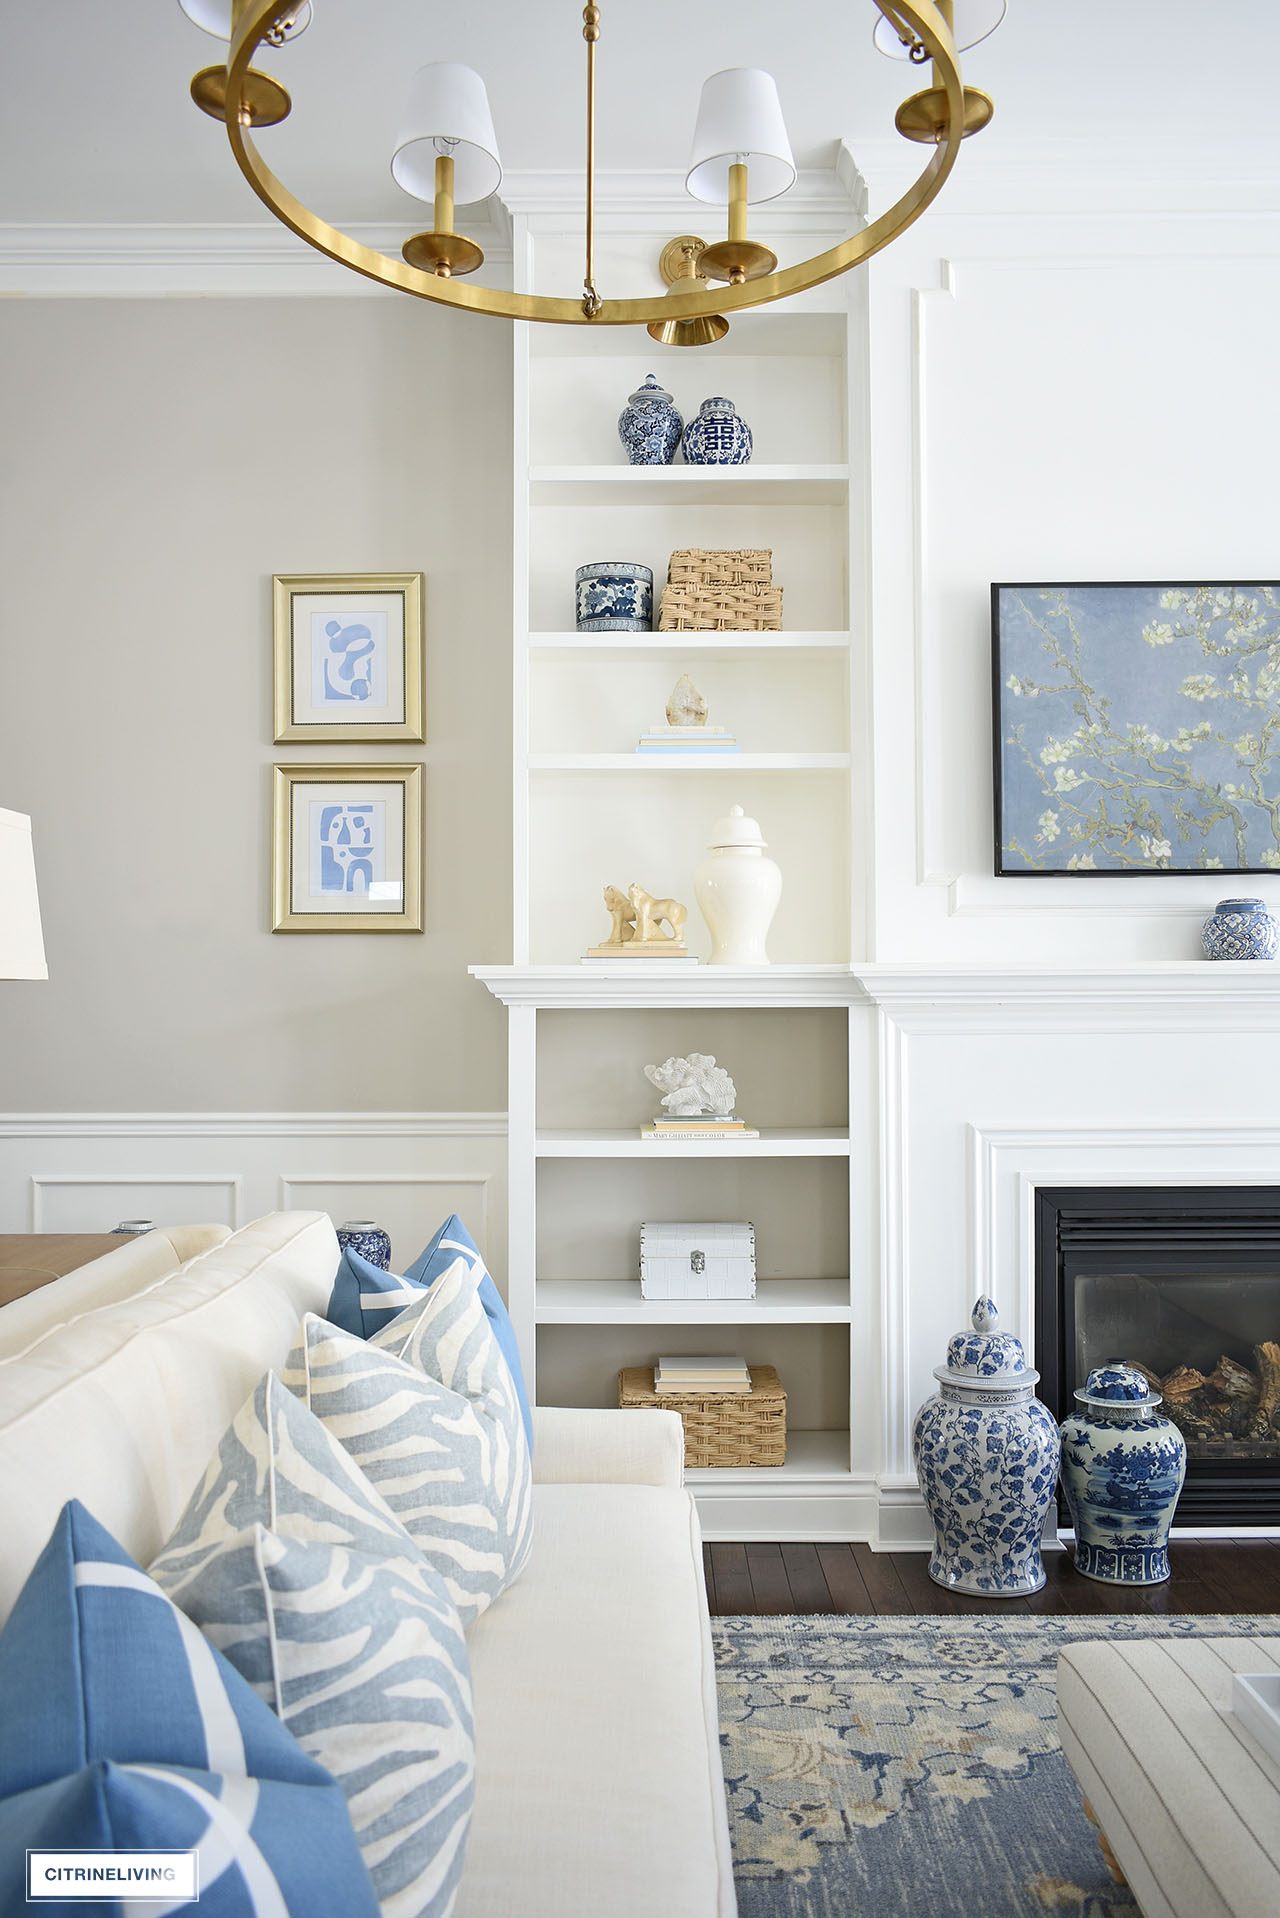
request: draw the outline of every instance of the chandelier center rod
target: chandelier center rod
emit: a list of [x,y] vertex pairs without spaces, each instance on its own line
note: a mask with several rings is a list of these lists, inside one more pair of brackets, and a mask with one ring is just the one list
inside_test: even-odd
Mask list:
[[594,284],[595,127],[595,53],[600,34],[600,8],[594,4],[587,4],[583,11],[583,35],[586,45],[587,128],[586,173],[585,267],[583,312],[588,319],[595,319],[603,303]]

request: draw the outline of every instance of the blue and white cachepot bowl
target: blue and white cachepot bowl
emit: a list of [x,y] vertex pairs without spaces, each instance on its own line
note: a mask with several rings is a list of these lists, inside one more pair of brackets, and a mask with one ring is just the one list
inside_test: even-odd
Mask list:
[[653,599],[653,574],[649,567],[633,562],[601,561],[579,567],[575,573],[577,630],[585,632],[649,632],[652,627]]
[[687,463],[713,465],[736,465],[750,462],[754,440],[750,428],[737,413],[732,402],[722,397],[711,397],[702,402],[697,416],[684,428],[684,452]]
[[390,1270],[391,1240],[387,1231],[372,1221],[352,1220],[337,1227],[337,1237],[340,1247],[353,1250],[374,1265],[384,1270]]
[[683,422],[670,393],[661,387],[653,374],[649,374],[640,388],[631,394],[618,420],[618,434],[632,465],[659,465],[671,463],[680,441]]
[[1202,927],[1202,943],[1205,957],[1210,960],[1270,960],[1275,958],[1280,942],[1280,929],[1275,918],[1261,899],[1227,899],[1219,902]]
[[1051,1414],[1033,1395],[1039,1373],[1028,1366],[1020,1340],[996,1329],[999,1315],[992,1299],[983,1296],[974,1307],[971,1330],[957,1334],[949,1341],[946,1365],[933,1369],[941,1389],[919,1409],[912,1442],[920,1487],[934,1527],[935,1545],[929,1566],[929,1576],[943,1587],[982,1596],[1022,1596],[1038,1590],[1046,1580],[1039,1546],[1059,1467],[1059,1434]]
[[1155,1410],[1162,1400],[1141,1371],[1120,1361],[1091,1370],[1084,1388],[1073,1393],[1080,1407],[1062,1423],[1061,1477],[1075,1532],[1075,1567],[1083,1574],[1098,1581],[1129,1585],[1155,1585],[1169,1579],[1168,1533],[1185,1475],[1187,1447],[1175,1423]]

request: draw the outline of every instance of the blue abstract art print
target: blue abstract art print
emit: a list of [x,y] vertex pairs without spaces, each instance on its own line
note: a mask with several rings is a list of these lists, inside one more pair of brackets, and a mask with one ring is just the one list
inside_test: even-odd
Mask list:
[[275,766],[274,772],[272,887],[272,931],[422,931],[422,767],[418,764],[362,766],[344,764]]
[[362,608],[357,613],[329,614],[314,611],[311,615],[312,698],[315,707],[362,705],[371,711],[387,707],[388,653],[388,617],[384,609]]
[[425,680],[424,575],[408,574],[276,575],[273,580],[274,715],[277,742],[341,740],[345,743],[425,740],[424,684]]
[[1280,871],[1280,583],[1145,583],[995,584],[992,588],[996,842],[998,875]]

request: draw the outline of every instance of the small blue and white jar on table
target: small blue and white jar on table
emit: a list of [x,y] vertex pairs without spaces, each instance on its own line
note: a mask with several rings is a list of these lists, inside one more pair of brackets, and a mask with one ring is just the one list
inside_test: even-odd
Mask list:
[[687,463],[702,465],[735,465],[750,462],[753,448],[753,437],[750,428],[738,414],[732,402],[722,397],[711,397],[702,402],[697,416],[685,426],[683,445]]
[[671,396],[658,382],[653,374],[648,374],[641,387],[631,394],[618,422],[618,433],[631,465],[662,465],[671,463],[680,442],[683,422]]
[[598,561],[577,568],[575,576],[577,630],[583,632],[649,632],[652,628],[653,600],[653,573],[650,567],[634,562]]
[[1218,902],[1213,912],[1203,924],[1201,936],[1205,957],[1210,960],[1273,960],[1280,948],[1280,927],[1262,899],[1225,899]]
[[336,1228],[338,1243],[343,1250],[350,1249],[383,1270],[390,1270],[391,1242],[389,1233],[374,1221],[353,1220],[345,1222]]
[[948,1589],[989,1597],[1016,1597],[1035,1592],[1046,1582],[1040,1543],[1058,1472],[1060,1437],[1051,1413],[1033,1395],[1039,1373],[1027,1365],[1022,1344],[1014,1335],[997,1331],[998,1313],[993,1301],[984,1295],[974,1306],[970,1330],[959,1333],[949,1341],[946,1365],[933,1369],[941,1390],[922,1405],[915,1422],[913,1446],[920,1487],[936,1533],[929,1577]]
[[1080,1408],[1062,1423],[1061,1478],[1075,1533],[1074,1567],[1084,1575],[1102,1582],[1130,1585],[1156,1585],[1170,1578],[1167,1539],[1186,1471],[1186,1443],[1176,1424],[1156,1410],[1162,1398],[1142,1371],[1119,1361],[1091,1370],[1085,1387],[1073,1393]]

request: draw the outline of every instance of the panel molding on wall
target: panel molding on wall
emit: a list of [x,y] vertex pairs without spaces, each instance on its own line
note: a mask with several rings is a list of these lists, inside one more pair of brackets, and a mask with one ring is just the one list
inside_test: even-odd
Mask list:
[[506,1208],[506,1115],[501,1113],[275,1114],[7,1114],[0,1118],[0,1232],[108,1231],[123,1216],[142,1216],[164,1225],[209,1220],[235,1227],[276,1209],[324,1210],[336,1219],[365,1215],[385,1222],[392,1234],[394,1255],[410,1260],[448,1212],[457,1211],[478,1239],[497,1278],[505,1274]]

